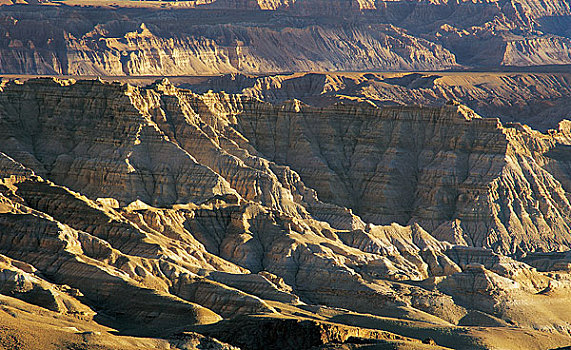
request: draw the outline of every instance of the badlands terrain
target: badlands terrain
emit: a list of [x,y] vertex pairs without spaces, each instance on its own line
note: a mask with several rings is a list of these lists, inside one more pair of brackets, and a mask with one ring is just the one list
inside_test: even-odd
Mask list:
[[[542,73],[448,72],[366,73],[302,73],[255,76],[250,75],[234,74],[205,78],[176,77],[171,79],[173,84],[201,93],[209,91],[235,93],[241,94],[273,103],[279,103],[293,99],[297,99],[307,104],[319,107],[339,102],[364,102],[377,106],[418,105],[439,106],[451,100],[460,102],[475,110],[479,114],[486,117],[498,117],[503,122],[519,122],[540,130],[556,129],[561,120],[570,118],[571,104],[571,66],[559,68],[568,72]],[[139,78],[126,80],[134,84],[149,84],[152,80]]]
[[113,75],[202,75],[226,73],[258,74],[309,71],[418,71],[480,69],[571,64],[571,3],[567,0],[454,0],[405,0],[401,1],[357,0],[199,0],[164,2],[116,0],[84,0],[48,1],[37,6],[37,0],[1,0],[7,6],[0,7],[0,73],[30,74]]
[[381,1],[377,0],[195,0],[171,2],[115,0],[0,1],[0,217],[0,349],[261,349],[514,349],[567,349],[571,348],[571,8],[568,0]]
[[[571,254],[570,204],[571,172],[571,124],[562,113],[556,128],[541,132],[519,122],[503,122],[497,118],[484,118],[456,100],[439,104],[438,88],[422,90],[427,98],[436,96],[429,105],[384,104],[350,84],[381,84],[377,80],[408,81],[411,73],[366,76],[359,74],[278,76],[248,79],[242,76],[176,80],[178,85],[191,84],[197,92],[181,88],[165,79],[150,84],[81,79],[38,78],[3,81],[0,101],[0,346],[9,349],[474,349],[553,349],[571,345]],[[525,75],[495,74],[501,82],[534,78],[560,92],[553,102],[540,96],[521,111],[548,103],[555,105],[569,95],[567,74]],[[288,92],[287,81],[310,79],[318,92],[329,78],[353,86],[353,95],[309,97],[301,87]],[[467,81],[457,96],[470,96],[473,81]],[[314,102],[311,106],[288,95],[295,93]],[[212,91],[224,85],[241,93]],[[208,84],[211,91],[198,91]],[[255,88],[268,80],[274,83]]]

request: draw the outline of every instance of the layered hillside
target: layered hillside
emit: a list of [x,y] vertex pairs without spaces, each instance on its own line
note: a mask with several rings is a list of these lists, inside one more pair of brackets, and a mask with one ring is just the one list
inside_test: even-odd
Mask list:
[[502,122],[520,122],[541,130],[556,129],[559,122],[564,119],[571,119],[571,73],[474,73],[412,73],[302,73],[260,76],[253,76],[234,74],[209,78],[202,81],[191,81],[184,78],[177,78],[173,82],[180,86],[202,93],[210,90],[221,92],[238,93],[273,103],[281,103],[288,100],[297,99],[307,104],[320,107],[339,102],[366,101],[378,106],[413,105],[439,106],[451,100],[460,102],[475,110],[478,114],[487,117],[499,117]]
[[59,2],[40,5],[23,5],[3,6],[0,18],[0,72],[19,74],[126,75],[198,75],[241,72],[255,74],[272,72],[325,71],[385,71],[438,70],[508,66],[571,65],[571,40],[567,29],[571,12],[568,1],[556,0],[540,3],[536,1],[464,1],[460,2],[420,1],[248,1],[218,0],[214,1],[183,1],[162,4],[161,8],[144,8],[144,2],[138,2],[139,8],[121,7],[134,6],[132,1],[119,1],[111,7],[97,6],[98,2],[69,2],[73,5],[84,4],[93,6],[66,6]]
[[504,125],[496,119],[483,119],[465,106],[453,104],[436,107],[376,107],[369,104],[341,104],[314,108],[295,101],[274,105],[244,96],[215,93],[198,94],[175,87],[165,80],[146,87],[90,80],[33,79],[23,83],[6,81],[0,94],[0,280],[2,335],[32,349],[37,341],[62,346],[109,348],[194,348],[247,349],[356,348],[370,346],[416,349],[437,348],[474,349],[499,348],[522,349],[553,348],[571,344],[569,306],[569,205],[571,129],[567,121],[545,135],[520,124]]

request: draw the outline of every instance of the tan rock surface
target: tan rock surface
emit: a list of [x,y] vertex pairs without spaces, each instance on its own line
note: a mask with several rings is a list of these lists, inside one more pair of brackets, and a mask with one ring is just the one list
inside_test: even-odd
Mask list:
[[58,350],[64,348],[98,349],[109,350],[119,349],[123,350],[154,349],[196,349],[205,348],[219,350],[236,350],[237,348],[198,334],[189,332],[185,334],[167,339],[150,338],[119,335],[111,328],[104,326],[85,318],[53,312],[5,295],[0,295],[1,304],[0,309],[0,319],[2,323],[0,330],[0,346],[7,349],[14,349],[33,350],[37,349]]
[[[296,348],[296,342],[318,336],[320,346],[351,348],[368,341],[377,346],[425,348],[421,341],[431,337],[438,346],[453,348],[506,348],[504,337],[520,337],[513,350],[570,344],[569,271],[558,270],[567,259],[552,252],[569,250],[568,158],[565,151],[570,139],[568,123],[545,135],[520,124],[503,125],[496,119],[484,119],[465,106],[379,108],[366,104],[338,104],[327,107],[310,107],[297,101],[273,105],[240,95],[217,93],[195,94],[162,81],[145,88],[116,83],[38,79],[20,83],[6,83],[0,95],[0,277],[0,290],[15,303],[85,322],[91,327],[110,327],[128,335],[160,337],[175,348],[199,348],[207,340],[186,331],[210,334],[239,347],[272,336],[287,348]],[[31,339],[13,327],[8,333],[31,345]],[[242,333],[235,337],[223,337],[225,325]],[[240,319],[257,331],[244,334]],[[291,318],[307,319],[309,329]]]
[[569,83],[571,76],[566,72],[552,73],[486,73],[441,72],[437,73],[302,73],[283,75],[278,74],[259,77],[240,74],[232,74],[209,78],[202,81],[187,81],[183,78],[173,79],[173,84],[201,93],[211,90],[239,93],[273,103],[281,103],[287,100],[296,99],[313,106],[324,106],[341,101],[348,103],[368,101],[378,106],[393,105],[419,105],[438,106],[450,101],[458,101],[475,110],[479,115],[487,117],[498,117],[504,122],[521,122],[540,130],[557,129],[558,121],[571,118],[570,113],[571,89]]

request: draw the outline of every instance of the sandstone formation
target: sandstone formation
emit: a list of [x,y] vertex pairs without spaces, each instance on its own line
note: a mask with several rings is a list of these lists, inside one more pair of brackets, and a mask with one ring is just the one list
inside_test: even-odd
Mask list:
[[[8,325],[5,337],[32,347],[35,332],[51,328],[60,340],[79,346],[104,348],[114,341],[113,329],[126,337],[118,344],[128,350],[139,340],[145,348],[283,348],[351,349],[360,347],[485,349],[490,348],[525,349],[554,348],[571,344],[569,252],[571,246],[569,190],[571,128],[568,120],[545,134],[524,125],[483,118],[464,105],[453,103],[436,107],[376,106],[369,103],[341,103],[313,108],[297,100],[273,104],[243,95],[218,92],[194,93],[162,80],[145,87],[91,80],[32,79],[25,82],[5,81],[0,92],[0,289],[2,301],[0,320]],[[44,327],[33,326],[48,316],[55,318]],[[26,314],[21,324],[13,320],[10,315]]]
[[517,0],[485,1],[391,1],[357,0],[251,1],[225,0],[183,1],[164,3],[159,7],[145,8],[144,2],[118,1],[105,8],[106,1],[69,1],[42,4],[3,6],[0,18],[0,73],[29,74],[115,75],[198,75],[241,72],[256,74],[298,71],[385,71],[438,70],[508,66],[571,65],[571,35],[568,30],[571,11],[568,1],[561,0],[539,1]]

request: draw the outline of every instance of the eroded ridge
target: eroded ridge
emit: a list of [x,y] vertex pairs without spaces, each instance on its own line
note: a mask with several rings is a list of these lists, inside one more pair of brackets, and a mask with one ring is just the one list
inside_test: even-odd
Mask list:
[[[568,200],[571,132],[567,120],[546,135],[521,124],[504,125],[497,119],[482,118],[464,105],[377,107],[367,103],[339,103],[324,107],[311,107],[296,100],[274,105],[247,96],[213,92],[198,94],[172,86],[166,79],[146,87],[92,80],[69,81],[36,78],[23,83],[7,82],[0,94],[0,288],[6,313],[39,315],[37,306],[60,318],[46,326],[61,330],[65,322],[80,317],[82,330],[72,331],[67,341],[104,345],[113,337],[108,327],[136,337],[161,337],[153,347],[207,344],[225,349],[235,345],[247,349],[350,346],[376,343],[425,349],[430,341],[447,348],[528,348],[565,346],[571,343],[568,312],[570,247]],[[89,339],[73,340],[82,331],[100,332]],[[134,340],[127,338],[120,345],[128,349]]]

